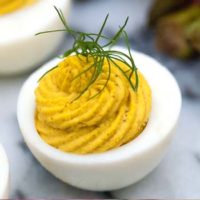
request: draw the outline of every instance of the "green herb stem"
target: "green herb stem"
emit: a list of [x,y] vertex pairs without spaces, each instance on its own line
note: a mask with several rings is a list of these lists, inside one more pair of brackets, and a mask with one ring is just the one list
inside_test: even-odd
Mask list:
[[[75,100],[81,97],[98,78],[102,74],[105,60],[108,62],[108,75],[105,83],[102,87],[99,92],[90,98],[93,98],[100,94],[106,87],[110,79],[113,65],[114,66],[119,69],[121,73],[122,73],[129,83],[132,89],[136,92],[139,84],[139,80],[136,66],[133,58],[131,52],[130,44],[127,33],[126,34],[125,28],[128,22],[128,16],[124,23],[112,38],[106,37],[103,33],[105,27],[109,16],[109,13],[106,17],[98,33],[88,33],[77,31],[75,31],[69,27],[67,23],[63,13],[61,10],[54,6],[55,9],[65,29],[60,29],[40,32],[35,35],[39,35],[47,33],[65,32],[69,34],[73,37],[74,41],[72,48],[63,53],[62,58],[68,57],[72,54],[74,54],[80,58],[81,55],[87,58],[92,57],[94,61],[94,63],[86,69],[79,73],[74,79],[76,79],[81,76],[88,71],[94,68],[93,73],[90,79],[87,84],[84,88],[76,98]],[[127,48],[128,54],[120,51],[114,50],[109,49],[118,42],[121,37],[122,37]],[[116,61],[120,61],[120,62],[124,63],[128,70],[124,70]],[[40,79],[41,80],[45,75],[58,66],[56,66],[45,73]],[[101,39],[106,41],[104,45],[100,45],[99,42]],[[132,78],[135,75],[135,80],[133,83]]]

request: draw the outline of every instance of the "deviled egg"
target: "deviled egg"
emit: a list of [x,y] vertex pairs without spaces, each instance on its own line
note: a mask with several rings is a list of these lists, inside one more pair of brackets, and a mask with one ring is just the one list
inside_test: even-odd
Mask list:
[[[98,191],[114,190],[125,187],[141,179],[156,167],[165,153],[174,131],[179,115],[181,107],[181,96],[179,88],[175,80],[168,70],[149,56],[131,50],[127,34],[124,29],[127,23],[128,18],[113,38],[106,38],[102,33],[108,18],[108,14],[98,34],[78,32],[68,27],[62,19],[67,31],[75,39],[72,47],[63,54],[64,59],[54,59],[32,74],[25,83],[20,92],[17,111],[19,125],[23,136],[30,150],[44,167],[61,180],[79,188]],[[123,33],[126,48],[110,48]],[[63,16],[62,12],[57,9],[59,16]],[[100,44],[100,39],[105,39],[104,44]]]
[[70,4],[71,0],[27,0],[23,1],[19,0],[14,0],[10,1],[6,0],[1,0],[0,5],[0,70],[0,74],[8,74],[19,73],[37,66],[51,55],[58,47],[60,45],[64,35],[64,33],[51,34],[47,37],[43,36],[35,36],[35,34],[41,31],[46,30],[58,29],[61,24],[54,10],[53,6],[56,6],[62,9],[65,16],[68,16],[69,12]]
[[35,126],[35,112],[36,106],[35,91],[38,86],[38,80],[48,71],[61,61],[60,59],[55,59],[48,63],[31,75],[22,88],[19,98],[17,114],[20,127],[23,136],[27,144],[31,151],[43,166],[58,178],[74,186],[84,189],[101,191],[118,189],[129,185],[141,179],[156,167],[161,160],[168,146],[173,134],[179,116],[181,105],[181,97],[179,88],[175,80],[168,70],[152,58],[139,52],[131,52],[134,57],[137,66],[148,82],[152,92],[152,107],[148,122],[144,129],[135,139],[124,145],[102,153],[95,153],[83,155],[65,152],[62,151],[47,144],[41,137]]
[[2,145],[0,143],[0,199],[4,199],[8,198],[8,190],[9,174],[9,169],[8,160],[4,149]]

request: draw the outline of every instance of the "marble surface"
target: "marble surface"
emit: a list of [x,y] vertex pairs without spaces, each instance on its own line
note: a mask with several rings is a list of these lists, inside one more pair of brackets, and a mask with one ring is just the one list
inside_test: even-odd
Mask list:
[[[70,18],[70,24],[82,30],[93,31],[97,30],[97,23],[102,21],[105,15],[109,12],[111,16],[111,20],[106,32],[108,35],[113,33],[118,25],[123,22],[124,17],[130,14],[130,21],[128,31],[131,38],[132,47],[154,57],[167,67],[174,74],[178,81],[183,94],[183,107],[177,132],[164,159],[158,167],[149,175],[141,181],[132,186],[119,191],[103,193],[97,193],[79,190],[61,182],[46,171],[34,158],[26,146],[21,136],[17,122],[16,115],[16,106],[18,94],[21,86],[30,73],[11,77],[0,77],[0,141],[4,146],[7,152],[11,168],[10,197],[15,198],[25,198],[30,197],[47,198],[113,198],[111,197],[127,198],[200,198],[200,102],[200,60],[196,59],[191,61],[180,61],[172,59],[157,52],[154,47],[153,42],[153,34],[144,25],[145,18],[143,14],[148,7],[147,0],[98,0],[94,1],[88,0],[80,1],[73,2]],[[67,36],[61,49],[66,48],[71,43]]]
[[158,167],[150,174],[145,178],[139,182],[125,189],[120,190],[112,193],[115,197],[124,198],[139,198],[144,199],[148,198],[153,199],[159,198],[166,199],[200,199],[200,127],[199,123],[200,117],[200,102],[184,99],[183,103],[183,107],[180,120],[178,125],[176,134],[165,157]]

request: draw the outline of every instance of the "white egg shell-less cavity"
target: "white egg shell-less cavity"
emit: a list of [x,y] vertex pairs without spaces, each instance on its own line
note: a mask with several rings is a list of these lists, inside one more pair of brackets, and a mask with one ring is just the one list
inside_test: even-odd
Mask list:
[[10,14],[0,16],[0,74],[6,75],[16,73],[20,73],[36,66],[46,59],[57,49],[61,42],[65,33],[55,33],[35,36],[36,33],[43,31],[57,29],[63,27],[60,21],[56,12],[53,7],[54,5],[61,9],[64,13],[67,18],[69,12],[70,4],[71,0],[39,0],[39,1],[28,7],[19,10]]
[[9,166],[7,157],[4,149],[2,145],[0,143],[0,199],[4,199],[8,198],[8,190],[9,174]]
[[[105,191],[119,189],[127,186],[140,180],[155,168],[161,160],[168,146],[174,132],[174,129],[177,123],[181,107],[181,96],[179,88],[176,81],[167,69],[152,58],[139,52],[132,51],[136,64],[139,69],[144,75],[149,83],[152,90],[152,109],[149,121],[143,132],[135,139],[122,147],[111,150],[104,153],[84,155],[78,155],[62,152],[48,145],[42,140],[37,132],[34,124],[35,102],[34,91],[38,84],[37,81],[46,71],[54,66],[61,60],[54,59],[32,74],[24,84],[22,88],[19,96],[17,112],[19,125],[23,136],[28,146],[33,154],[45,168],[61,180],[79,188],[97,191]],[[121,50],[125,52],[122,48]]]

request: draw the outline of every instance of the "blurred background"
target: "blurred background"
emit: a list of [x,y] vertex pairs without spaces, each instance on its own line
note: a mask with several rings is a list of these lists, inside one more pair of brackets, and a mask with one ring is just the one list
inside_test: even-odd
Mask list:
[[[177,80],[181,89],[183,97],[183,105],[180,119],[176,134],[170,148],[161,164],[149,175],[141,181],[129,187],[119,191],[100,193],[79,190],[61,182],[55,178],[44,169],[40,165],[33,157],[26,146],[21,136],[16,119],[16,104],[19,91],[23,83],[32,71],[21,74],[8,76],[0,75],[0,142],[4,145],[9,157],[11,168],[11,198],[25,198],[29,197],[42,198],[152,198],[200,198],[200,88],[200,0],[97,0],[72,0],[68,21],[71,27],[78,30],[89,32],[97,32],[108,12],[110,15],[105,31],[105,35],[112,36],[118,29],[119,25],[123,24],[126,17],[129,16],[129,22],[127,26],[127,30],[131,44],[132,49],[148,54],[153,57],[164,65],[173,73]],[[72,40],[67,34],[60,46],[47,60],[56,56],[70,47]],[[39,66],[34,66],[35,70]]]

